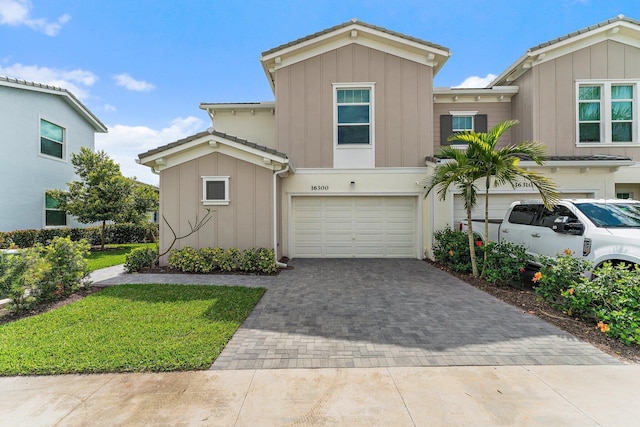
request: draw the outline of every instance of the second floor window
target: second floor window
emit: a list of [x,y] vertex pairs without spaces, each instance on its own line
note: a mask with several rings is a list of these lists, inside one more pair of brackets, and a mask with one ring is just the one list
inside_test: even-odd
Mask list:
[[638,142],[637,84],[629,82],[596,82],[592,83],[578,83],[577,117],[578,125],[578,143],[616,143],[621,144]]
[[457,132],[472,131],[474,130],[473,123],[473,116],[469,115],[470,116],[452,116],[452,132]]
[[65,132],[63,128],[48,121],[41,119],[40,122],[40,153],[49,156],[61,159],[64,159],[64,137]]
[[337,142],[339,145],[348,144],[371,144],[371,103],[370,88],[339,88],[336,90],[337,112]]

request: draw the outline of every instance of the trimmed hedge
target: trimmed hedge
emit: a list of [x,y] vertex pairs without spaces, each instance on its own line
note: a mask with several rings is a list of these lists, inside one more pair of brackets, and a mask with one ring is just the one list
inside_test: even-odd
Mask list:
[[[23,248],[33,247],[37,244],[48,245],[56,237],[69,238],[73,241],[87,240],[92,245],[100,245],[100,226],[93,226],[86,228],[60,228],[36,230],[34,229],[18,230],[10,232],[0,232],[0,249],[4,249],[12,247]],[[105,244],[139,243],[154,242],[158,232],[158,225],[153,223],[146,223],[142,224],[107,224],[105,232]]]
[[253,248],[241,251],[236,248],[231,248],[227,250],[220,248],[203,248],[199,250],[186,246],[181,249],[172,250],[168,259],[168,266],[186,273],[208,273],[212,271],[228,272],[237,271],[256,274],[273,274],[278,270],[273,249],[269,248]]

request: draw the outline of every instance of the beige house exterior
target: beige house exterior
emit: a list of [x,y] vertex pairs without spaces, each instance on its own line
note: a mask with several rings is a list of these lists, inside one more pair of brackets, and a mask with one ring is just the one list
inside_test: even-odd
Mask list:
[[[640,158],[638,91],[640,87],[640,22],[621,16],[531,48],[487,87],[477,89],[433,88],[433,79],[451,55],[446,47],[354,20],[263,52],[260,60],[276,101],[272,102],[227,104],[203,102],[200,106],[213,120],[211,129],[140,155],[140,162],[160,173],[161,225],[161,248],[172,242],[167,222],[180,234],[188,231],[190,222],[212,209],[214,219],[198,232],[177,244],[198,247],[274,247],[279,258],[316,257],[430,257],[434,231],[455,225],[464,215],[460,198],[453,189],[443,201],[432,194],[425,197],[424,182],[438,163],[437,153],[453,132],[464,130],[485,131],[503,120],[517,119],[521,122],[500,140],[503,145],[537,139],[547,144],[549,158],[543,167],[523,161],[523,165],[553,178],[564,197],[640,197],[640,175],[634,159]],[[512,201],[537,196],[530,187],[496,188],[491,195],[491,213],[500,218]]]

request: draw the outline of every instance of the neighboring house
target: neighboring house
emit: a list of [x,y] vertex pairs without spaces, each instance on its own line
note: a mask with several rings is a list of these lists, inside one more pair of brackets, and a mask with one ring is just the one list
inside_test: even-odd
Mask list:
[[82,146],[94,149],[94,136],[96,132],[107,132],[107,128],[71,93],[64,89],[0,76],[0,142],[2,149],[2,182],[0,186],[0,231],[11,231],[19,229],[37,229],[80,225],[64,212],[57,209],[57,202],[48,195],[48,191],[56,189],[67,190],[67,183],[75,179],[74,168],[70,161],[71,153],[79,151]]
[[[535,139],[548,143],[550,159],[542,168],[524,160],[521,164],[551,177],[565,197],[640,197],[640,179],[634,158],[640,158],[638,91],[640,83],[640,22],[621,16],[530,49],[490,85],[482,89],[433,88],[433,79],[451,54],[446,47],[354,20],[263,52],[261,63],[275,96],[275,102],[231,104],[201,103],[214,123],[209,130],[139,155],[140,161],[160,174],[160,213],[179,234],[186,234],[197,213],[201,217],[208,207],[215,211],[213,220],[199,232],[181,241],[178,245],[236,247],[270,246],[276,248],[279,257],[430,257],[434,231],[455,224],[465,216],[460,196],[453,189],[443,202],[434,193],[425,198],[424,182],[437,164],[436,154],[454,132],[468,130],[484,131],[507,118],[522,122],[505,135],[501,145]],[[524,185],[518,188],[497,188],[491,193],[491,213],[500,218],[512,200],[536,197],[534,190]],[[161,247],[166,247],[171,241],[167,224],[161,220]],[[478,217],[484,204],[479,200]]]

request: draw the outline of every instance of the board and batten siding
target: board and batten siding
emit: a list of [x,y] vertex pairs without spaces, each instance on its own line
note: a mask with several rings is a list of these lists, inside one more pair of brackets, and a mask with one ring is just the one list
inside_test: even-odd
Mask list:
[[433,155],[433,137],[432,68],[354,43],[277,70],[275,88],[278,104],[276,112],[276,149],[288,154],[298,168],[333,168],[333,83],[375,82],[374,120],[375,124],[375,167],[413,167],[424,166],[424,156]]
[[[441,139],[440,116],[444,115],[448,115],[453,111],[477,111],[479,115],[487,115],[487,127],[489,129],[501,122],[511,119],[511,105],[509,102],[473,103],[438,103],[434,104],[434,115],[433,119],[434,135],[433,140],[436,154],[441,147]],[[513,129],[509,129],[501,138],[497,146],[502,147],[514,142],[512,135]]]
[[589,80],[640,79],[640,49],[614,41],[608,40],[575,51],[571,53],[537,65],[514,82],[520,87],[520,91],[513,101],[515,116],[522,122],[515,134],[519,140],[539,140],[548,145],[548,155],[580,155],[605,154],[627,156],[634,158],[640,158],[640,147],[614,147],[604,144],[592,147],[576,147],[576,80]]
[[[213,217],[199,232],[176,242],[174,249],[190,246],[195,248],[214,247],[247,249],[254,247],[272,247],[273,209],[272,171],[220,153],[213,153],[161,171],[160,213],[164,216],[179,236],[189,234],[189,221],[193,225],[197,214],[199,220],[204,217],[207,208],[211,209]],[[204,206],[201,201],[202,197],[202,176],[229,176],[229,205]],[[161,252],[172,243],[172,234],[165,222],[160,220]]]

